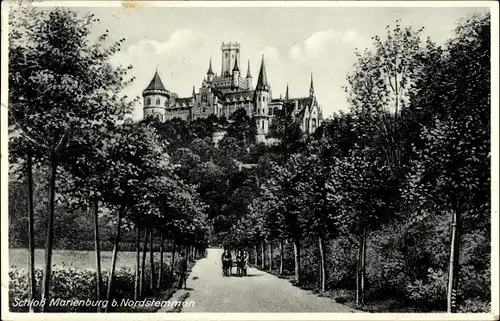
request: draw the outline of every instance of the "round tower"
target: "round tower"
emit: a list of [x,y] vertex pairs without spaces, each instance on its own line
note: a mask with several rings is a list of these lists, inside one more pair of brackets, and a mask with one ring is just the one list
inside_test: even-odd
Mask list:
[[167,108],[169,107],[169,101],[170,97],[169,93],[165,88],[157,71],[156,71],[150,83],[142,93],[143,101],[143,106],[144,118],[152,117],[160,121],[166,121]]

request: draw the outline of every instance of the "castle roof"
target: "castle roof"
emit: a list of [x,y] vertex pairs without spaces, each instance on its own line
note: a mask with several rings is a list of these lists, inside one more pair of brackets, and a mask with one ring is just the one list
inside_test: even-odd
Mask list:
[[192,105],[192,97],[188,97],[184,98],[177,98],[175,101],[175,107],[187,107],[191,105]]
[[152,91],[157,90],[162,91],[166,91],[166,90],[157,71],[155,71],[155,73],[151,81],[144,91]]
[[262,60],[260,70],[256,87],[256,90],[269,90],[269,86],[268,82],[267,77],[264,60],[264,56],[262,56]]
[[290,101],[297,101],[297,109],[296,111],[298,116],[303,116],[305,112],[305,110],[311,106],[313,104],[314,100],[312,97],[306,97],[302,98],[295,98]]
[[237,92],[230,92],[223,95],[223,100],[227,102],[232,102],[249,101],[253,100],[254,91],[239,91]]

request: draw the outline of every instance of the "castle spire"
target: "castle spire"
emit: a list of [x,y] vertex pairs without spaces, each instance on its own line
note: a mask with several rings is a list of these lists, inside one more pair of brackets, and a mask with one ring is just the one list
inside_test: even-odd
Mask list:
[[195,87],[193,84],[192,95],[194,97],[196,97],[195,91]]
[[286,86],[285,100],[289,100],[289,89],[288,82]]
[[250,71],[250,60],[248,60],[248,62],[247,73],[246,78],[252,78]]
[[313,74],[311,73],[310,89],[309,93],[310,97],[313,97],[314,95],[314,91],[313,78]]
[[209,68],[207,72],[207,74],[212,75],[210,74],[214,74],[212,68],[211,57],[209,63]]
[[238,60],[238,55],[236,55],[233,69],[232,71],[235,72],[233,71],[238,71],[239,73]]
[[262,55],[262,60],[259,74],[258,79],[257,85],[256,86],[256,90],[269,90],[269,85],[267,80],[267,76],[265,66],[264,59],[264,55]]

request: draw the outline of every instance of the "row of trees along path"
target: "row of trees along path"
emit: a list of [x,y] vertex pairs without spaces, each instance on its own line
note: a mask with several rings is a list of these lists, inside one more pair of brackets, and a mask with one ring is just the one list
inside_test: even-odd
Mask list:
[[[273,267],[273,243],[279,246],[279,273],[283,274],[284,240],[293,243],[295,282],[301,284],[301,244],[305,239],[316,239],[319,265],[320,291],[326,291],[326,256],[342,254],[325,252],[325,240],[347,238],[358,247],[356,273],[356,303],[361,306],[365,301],[367,237],[384,226],[390,225],[409,230],[436,215],[451,222],[449,249],[448,283],[446,292],[447,312],[457,311],[461,292],[459,281],[461,236],[465,233],[489,233],[489,218],[490,164],[489,157],[490,135],[490,76],[489,15],[474,15],[458,24],[455,36],[442,47],[431,41],[421,39],[423,31],[401,26],[398,20],[393,27],[388,26],[385,37],[373,37],[373,48],[356,53],[357,61],[354,69],[348,76],[346,90],[351,107],[348,113],[340,113],[328,120],[311,136],[303,136],[289,109],[285,107],[272,124],[271,136],[282,140],[274,155],[258,164],[259,191],[246,212],[233,227],[234,232],[226,239],[230,245],[248,248],[256,265]],[[423,265],[423,274],[430,265]]]
[[[49,206],[45,241],[45,265],[41,287],[41,298],[49,301],[51,274],[56,203],[64,203],[70,209],[84,209],[93,211],[95,220],[96,288],[96,300],[100,299],[103,287],[99,243],[98,216],[102,213],[113,217],[116,229],[106,294],[109,301],[113,296],[116,262],[123,225],[134,226],[137,232],[136,255],[135,299],[141,296],[145,274],[145,252],[140,263],[140,238],[144,235],[144,253],[147,247],[148,238],[153,252],[153,235],[160,235],[160,269],[158,273],[158,285],[162,284],[164,241],[168,239],[185,246],[193,255],[206,247],[207,228],[204,211],[205,207],[193,187],[184,183],[175,175],[167,153],[165,143],[150,124],[131,122],[125,119],[135,101],[119,94],[133,79],[126,76],[131,67],[114,67],[108,59],[120,49],[124,39],[110,43],[107,32],[99,37],[95,43],[89,43],[91,25],[98,21],[91,15],[81,15],[65,9],[43,11],[33,8],[19,7],[11,12],[9,35],[9,83],[10,161],[27,181],[29,236],[29,299],[37,297],[34,263],[33,192],[33,168],[49,171]],[[151,271],[150,286],[154,290],[154,271]],[[151,254],[151,269],[154,264]]]

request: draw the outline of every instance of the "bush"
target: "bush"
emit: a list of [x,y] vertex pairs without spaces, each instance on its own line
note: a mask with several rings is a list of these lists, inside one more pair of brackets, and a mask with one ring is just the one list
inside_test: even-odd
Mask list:
[[[96,294],[96,278],[95,271],[89,270],[81,270],[73,268],[64,267],[53,270],[52,275],[50,291],[50,298],[65,300],[87,300],[89,298],[95,302]],[[11,312],[28,312],[28,307],[13,306],[15,302],[28,299],[28,278],[26,269],[14,269],[9,272],[9,306]],[[133,299],[134,295],[135,279],[135,270],[125,268],[116,270],[114,286],[115,285],[114,297],[119,303],[123,299]],[[73,306],[51,305],[45,311],[54,312],[93,312],[97,310],[95,306]],[[170,288],[174,280],[168,265],[164,263],[164,277],[159,289],[165,289]],[[156,292],[149,287],[149,282],[151,270],[146,267],[145,279],[143,291],[143,296],[153,295]],[[36,269],[35,273],[37,282],[37,294],[36,299],[40,299],[40,286],[43,273],[42,269]],[[108,282],[108,275],[104,272],[102,276],[103,280],[103,285],[101,289],[100,298],[102,300],[106,298],[106,286]],[[155,287],[157,284],[159,263],[155,263]],[[121,308],[120,311],[134,311],[134,308]]]
[[407,285],[407,291],[409,294],[409,298],[417,304],[423,307],[432,308],[436,308],[440,310],[445,310],[446,306],[447,282],[448,277],[445,271],[441,270],[435,270],[429,267],[427,280],[417,280],[412,283]]

